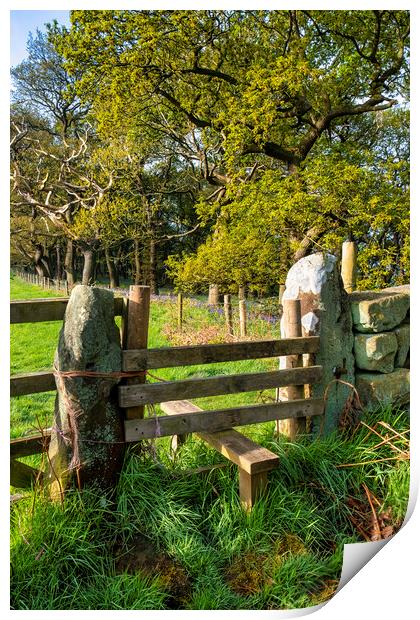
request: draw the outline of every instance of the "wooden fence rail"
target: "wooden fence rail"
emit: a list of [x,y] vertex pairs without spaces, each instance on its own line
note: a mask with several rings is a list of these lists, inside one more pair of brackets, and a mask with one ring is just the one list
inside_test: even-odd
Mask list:
[[174,400],[189,399],[267,389],[291,385],[314,384],[322,378],[322,366],[313,366],[309,367],[257,373],[248,373],[181,380],[119,387],[119,401],[121,407],[127,407],[164,402]]
[[49,446],[51,435],[51,431],[48,429],[41,433],[30,435],[26,437],[20,437],[10,441],[10,457],[13,459],[28,456],[35,454],[41,453]]
[[177,415],[153,417],[141,420],[126,420],[125,425],[125,436],[127,442],[135,442],[145,439],[196,432],[203,432],[212,433],[226,430],[237,426],[241,426],[281,419],[318,416],[322,415],[324,404],[322,399],[300,399],[302,400],[280,402],[267,404],[245,406],[234,408],[198,412],[187,415],[181,413]]
[[155,349],[138,349],[123,351],[122,367],[124,371],[139,371],[143,370],[205,364],[274,357],[296,354],[313,353],[318,351],[319,345],[319,337],[301,337],[285,339],[237,342],[217,344],[171,347]]
[[53,372],[51,370],[39,372],[25,373],[14,375],[10,377],[10,397],[46,392],[55,390],[56,386]]
[[[52,321],[59,321],[63,320],[69,298],[52,298],[44,299],[18,300],[10,301],[10,324],[29,323]],[[123,312],[123,297],[114,297],[114,312],[116,316],[121,316]]]

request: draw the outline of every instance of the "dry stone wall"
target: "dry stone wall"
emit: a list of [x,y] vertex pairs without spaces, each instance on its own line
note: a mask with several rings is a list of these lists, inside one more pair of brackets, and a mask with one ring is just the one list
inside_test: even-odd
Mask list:
[[410,332],[409,319],[410,297],[409,285],[389,288],[379,291],[360,291],[349,294],[353,322],[354,340],[354,352],[356,371],[355,375],[356,387],[363,403],[369,405],[380,402],[395,402],[403,405],[409,401],[409,360]]

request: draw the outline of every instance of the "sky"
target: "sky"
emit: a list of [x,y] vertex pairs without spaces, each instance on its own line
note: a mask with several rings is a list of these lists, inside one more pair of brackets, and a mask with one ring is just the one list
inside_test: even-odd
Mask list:
[[20,63],[27,56],[26,45],[30,31],[35,35],[37,29],[46,32],[45,24],[51,22],[56,19],[59,24],[66,25],[70,25],[69,15],[69,11],[65,10],[51,11],[53,10],[12,10],[10,13],[10,63],[12,67]]

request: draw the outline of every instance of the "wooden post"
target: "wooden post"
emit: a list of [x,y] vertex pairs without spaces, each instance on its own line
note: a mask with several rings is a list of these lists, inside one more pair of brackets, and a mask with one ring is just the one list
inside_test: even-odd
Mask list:
[[239,300],[245,300],[246,296],[246,289],[245,285],[240,285],[238,289],[238,296]]
[[[300,300],[288,299],[283,301],[283,319],[285,338],[302,337],[301,312],[301,307]],[[278,420],[276,423],[277,432],[285,434],[293,441],[298,434],[306,433],[306,418],[295,418],[297,419]],[[287,388],[287,400],[304,399],[304,385],[299,386],[291,386]],[[302,355],[290,355],[286,357],[286,368],[295,368],[303,366],[303,360]]]
[[217,306],[219,299],[219,286],[216,284],[209,285],[208,301],[208,305],[211,306]]
[[283,295],[286,287],[285,284],[280,284],[279,287],[279,305],[281,306],[283,305],[282,302]]
[[268,479],[268,472],[264,471],[254,474],[250,474],[240,467],[238,467],[239,473],[239,492],[241,504],[246,511],[249,512],[255,503],[256,500],[263,495],[267,485]]
[[178,308],[177,306],[178,312],[178,329],[182,331],[183,317],[183,297],[182,293],[178,293]]
[[246,303],[245,299],[240,299],[239,302],[239,312],[240,330],[240,334],[241,338],[246,337],[247,333],[247,320]]
[[224,297],[224,308],[226,324],[227,331],[229,335],[233,335],[233,327],[232,312],[231,295],[229,294],[225,294]]
[[356,286],[357,262],[357,246],[355,242],[351,241],[345,241],[342,245],[342,252],[341,275],[343,282],[344,288],[347,293],[350,293],[355,290]]
[[[132,285],[129,290],[129,296],[127,312],[126,341],[124,348],[129,349],[143,349],[147,348],[148,338],[148,331],[150,308],[150,286]],[[126,415],[127,419],[138,419],[144,417],[144,406],[131,407],[126,409]],[[146,383],[146,372],[142,376],[135,378],[130,378],[126,380],[128,385]]]

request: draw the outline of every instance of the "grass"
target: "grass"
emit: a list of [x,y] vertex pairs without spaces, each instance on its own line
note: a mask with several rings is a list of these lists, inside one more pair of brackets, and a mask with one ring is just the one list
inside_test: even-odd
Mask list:
[[[241,508],[238,496],[237,469],[232,465],[201,475],[187,475],[186,470],[222,461],[222,457],[197,438],[191,436],[173,461],[170,456],[168,437],[143,444],[143,450],[129,449],[114,497],[110,498],[91,489],[69,491],[64,507],[51,503],[42,488],[28,492],[11,507],[12,609],[285,609],[315,605],[332,596],[341,575],[343,544],[364,540],[362,531],[370,535],[372,515],[363,484],[377,501],[376,514],[391,515],[390,520],[395,530],[404,518],[408,497],[409,469],[407,460],[401,459],[389,443],[378,447],[380,439],[368,429],[384,421],[401,434],[408,429],[408,413],[384,406],[364,414],[363,423],[345,433],[336,433],[313,442],[304,437],[294,444],[273,434],[274,422],[241,429],[279,456],[281,466],[270,474],[268,494],[247,514]],[[16,372],[50,367],[57,340],[57,324],[50,323],[50,329],[39,333],[42,324],[31,325],[32,338],[12,325],[12,360]],[[36,423],[35,413],[50,423],[53,404],[45,394],[12,399],[12,436],[19,435]],[[159,371],[163,379],[274,368],[275,360],[256,361]],[[170,322],[172,309],[160,302],[152,304],[150,338],[151,346],[169,345],[163,327]],[[254,400],[256,393],[197,400],[202,407],[228,406]],[[27,298],[26,288],[14,279],[11,292]],[[405,451],[404,439],[397,439],[393,445]],[[39,289],[27,292],[39,296]]]

